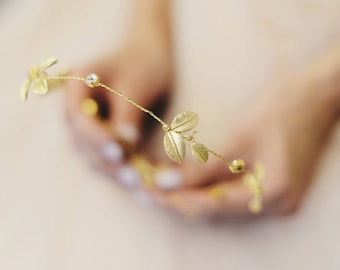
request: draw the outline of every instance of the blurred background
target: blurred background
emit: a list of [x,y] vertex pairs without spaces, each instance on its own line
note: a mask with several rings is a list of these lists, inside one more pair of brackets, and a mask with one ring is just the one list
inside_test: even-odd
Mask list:
[[[34,96],[25,104],[19,100],[18,90],[30,65],[40,63],[43,59],[53,56],[59,59],[60,67],[81,65],[117,48],[124,37],[131,7],[131,1],[124,0],[23,0],[5,1],[0,2],[0,72],[1,76],[0,109],[0,270],[103,269],[193,270],[202,269],[340,269],[340,212],[338,206],[340,202],[340,128],[336,130],[317,171],[316,179],[309,191],[299,212],[290,216],[273,217],[238,223],[211,224],[181,221],[146,203],[141,194],[131,194],[116,186],[114,182],[91,168],[74,148],[69,131],[64,119],[62,90],[41,98]],[[189,109],[200,114],[201,141],[216,142],[223,133],[213,134],[208,130],[219,127],[212,119],[223,114],[228,122],[234,109],[241,104],[245,96],[266,86],[283,72],[291,73],[302,68],[312,59],[340,37],[340,2],[336,0],[283,0],[235,1],[173,0],[173,17],[176,70],[175,96],[167,114]]]

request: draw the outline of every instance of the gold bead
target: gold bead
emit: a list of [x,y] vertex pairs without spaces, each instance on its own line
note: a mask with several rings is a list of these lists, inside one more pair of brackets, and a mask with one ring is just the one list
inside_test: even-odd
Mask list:
[[209,191],[209,196],[213,199],[217,201],[221,200],[223,199],[225,195],[225,191],[223,187],[219,186],[216,186],[212,188]]
[[240,159],[236,159],[238,160],[234,160],[230,163],[229,168],[229,170],[233,173],[238,173],[243,172],[241,171],[245,168],[245,164],[244,160]]
[[98,105],[96,101],[90,98],[85,98],[87,99],[82,100],[81,105],[81,109],[84,114],[90,116],[96,116],[99,110]]

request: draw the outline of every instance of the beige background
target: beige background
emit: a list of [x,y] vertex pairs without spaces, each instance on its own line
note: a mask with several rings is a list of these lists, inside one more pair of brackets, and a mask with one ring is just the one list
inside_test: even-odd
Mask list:
[[[63,65],[70,66],[89,61],[118,46],[123,37],[129,11],[129,1],[47,0],[0,1],[0,72],[1,76],[0,107],[0,270],[33,269],[127,269],[167,270],[228,269],[340,269],[340,175],[340,128],[337,129],[317,171],[315,182],[309,191],[299,212],[293,216],[268,218],[239,224],[229,223],[219,225],[184,223],[153,207],[140,205],[131,195],[115,185],[113,181],[92,170],[74,149],[62,112],[63,101],[61,91],[43,98],[33,97],[26,105],[20,102],[17,93],[28,66],[51,56],[57,57]],[[226,123],[250,92],[259,90],[284,73],[288,74],[305,66],[310,60],[340,37],[340,2],[336,0],[258,0],[227,0],[223,1],[177,0],[174,5],[175,48],[178,74],[173,103],[168,116],[188,108],[200,114],[200,137],[212,146],[217,137],[223,138],[228,131],[227,123],[217,134],[208,133],[208,129],[219,127],[211,118],[223,113]]]

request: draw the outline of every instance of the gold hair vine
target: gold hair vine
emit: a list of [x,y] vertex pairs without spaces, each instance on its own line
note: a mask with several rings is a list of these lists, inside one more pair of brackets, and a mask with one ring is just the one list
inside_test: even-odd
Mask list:
[[[56,64],[58,60],[51,58],[41,63],[41,65],[31,67],[28,78],[21,87],[20,92],[20,98],[26,102],[31,85],[33,88],[33,92],[37,94],[46,94],[55,82],[63,80],[75,80],[82,81],[91,88],[100,87],[123,98],[137,108],[153,117],[162,127],[165,133],[163,142],[166,153],[175,163],[182,163],[186,153],[186,144],[188,144],[192,155],[195,160],[200,163],[206,163],[210,154],[224,162],[232,174],[244,173],[243,181],[246,187],[252,195],[252,197],[248,205],[250,211],[254,213],[258,213],[262,211],[262,189],[261,184],[263,177],[263,169],[260,163],[255,163],[253,170],[247,169],[245,162],[241,159],[237,159],[230,161],[207,147],[203,144],[196,141],[195,138],[197,131],[194,129],[198,123],[198,114],[188,111],[178,114],[169,125],[151,111],[138,104],[131,99],[120,92],[111,88],[100,81],[100,77],[94,73],[90,73],[84,78],[72,76],[56,75],[58,76],[50,76],[46,73],[46,69]],[[147,172],[144,177],[148,185],[152,184],[152,177],[150,176],[154,170],[151,164],[141,157],[135,164],[135,166],[139,172]],[[211,189],[210,195],[218,201],[224,197],[218,186]],[[92,99],[87,99],[87,107],[92,108],[88,114],[95,114],[98,109],[96,104]]]

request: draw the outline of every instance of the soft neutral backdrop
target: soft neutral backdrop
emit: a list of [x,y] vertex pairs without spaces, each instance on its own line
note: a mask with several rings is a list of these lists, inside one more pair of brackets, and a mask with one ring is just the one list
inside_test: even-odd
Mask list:
[[[0,1],[0,72],[1,76],[0,105],[0,270],[106,269],[187,270],[210,269],[257,269],[340,269],[340,175],[340,128],[336,130],[318,168],[314,181],[299,212],[291,216],[267,218],[243,223],[207,224],[180,221],[154,207],[139,203],[140,194],[131,194],[116,186],[114,182],[90,168],[73,146],[68,128],[64,121],[62,91],[41,98],[33,97],[26,105],[19,101],[18,90],[29,66],[51,56],[56,56],[64,67],[84,63],[118,47],[124,36],[126,23],[129,19],[129,1],[117,0],[80,1],[60,0]],[[171,118],[174,113],[188,109],[200,114],[200,138],[211,146],[228,132],[227,123],[221,130],[213,118],[223,114],[226,124],[249,93],[254,94],[284,72],[288,74],[304,67],[314,57],[340,37],[340,2],[336,0],[258,0],[226,0],[222,1],[178,0],[174,2],[174,29],[177,76],[173,101],[166,117]],[[210,129],[219,130],[211,134]]]

